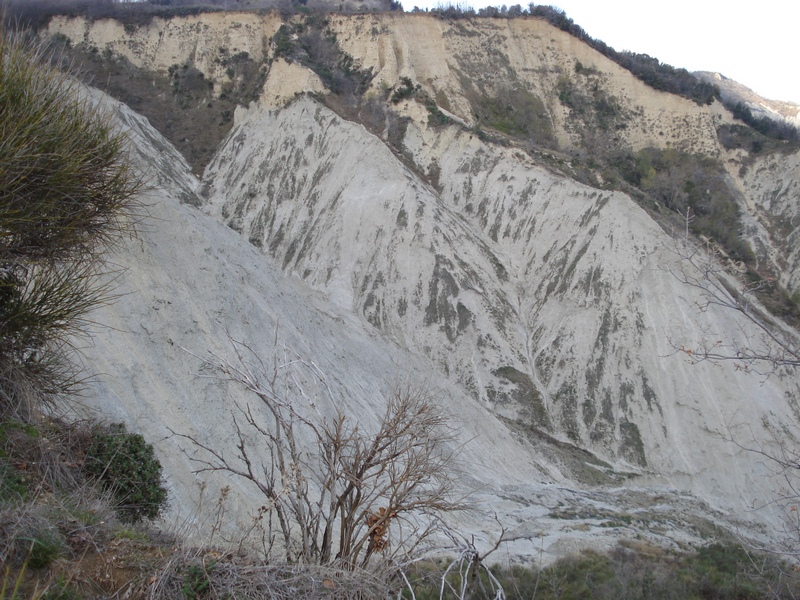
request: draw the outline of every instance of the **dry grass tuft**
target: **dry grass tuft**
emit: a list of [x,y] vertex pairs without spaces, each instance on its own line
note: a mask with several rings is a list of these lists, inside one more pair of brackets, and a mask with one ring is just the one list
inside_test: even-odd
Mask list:
[[356,599],[385,597],[392,585],[389,568],[373,567],[365,570],[340,567],[302,564],[288,565],[254,564],[246,560],[215,552],[206,551],[202,553],[185,552],[172,554],[138,592],[145,598],[201,597],[210,599],[225,598],[291,600],[302,598],[312,600],[318,598]]

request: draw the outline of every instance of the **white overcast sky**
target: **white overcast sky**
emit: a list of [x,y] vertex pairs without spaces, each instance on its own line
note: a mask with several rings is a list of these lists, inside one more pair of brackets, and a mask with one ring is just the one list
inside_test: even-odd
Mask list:
[[[561,8],[592,37],[603,41],[616,49],[648,54],[665,63],[692,71],[701,70],[718,72],[743,84],[765,98],[800,103],[800,0],[752,0],[738,4],[720,0],[556,0],[537,4],[551,4]],[[401,0],[406,11],[415,6],[431,8],[443,4],[469,5],[474,7],[522,4],[524,8],[528,3],[517,0],[496,1],[492,0]]]

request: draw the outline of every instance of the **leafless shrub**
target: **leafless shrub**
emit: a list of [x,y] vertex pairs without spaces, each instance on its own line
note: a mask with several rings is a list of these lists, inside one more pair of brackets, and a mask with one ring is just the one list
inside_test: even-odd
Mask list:
[[[723,267],[726,257],[712,247],[704,247],[692,244],[686,239],[672,250],[680,260],[680,270],[672,273],[683,284],[700,292],[697,309],[701,314],[712,308],[732,311],[744,319],[737,339],[722,339],[708,331],[701,332],[699,341],[694,344],[671,342],[676,354],[682,353],[692,362],[732,363],[735,369],[763,377],[793,375],[800,364],[800,336],[796,330],[770,315],[754,297],[764,281],[744,285]],[[777,515],[783,525],[771,534],[770,544],[757,544],[749,540],[742,540],[743,548],[749,553],[753,551],[767,557],[775,556],[796,566],[800,559],[800,452],[796,445],[799,437],[796,424],[789,422],[772,423],[765,415],[761,424],[768,434],[753,432],[751,423],[729,424],[725,439],[741,449],[761,457],[768,479],[778,483],[774,496],[763,503],[753,506],[754,510],[768,510]],[[751,555],[753,568],[764,576],[778,577],[769,589],[783,589],[784,585],[795,586],[798,580],[796,569],[786,569],[785,565]],[[781,592],[774,597],[795,597]],[[687,227],[690,216],[687,211]]]
[[677,353],[681,352],[693,362],[733,362],[737,370],[752,371],[763,376],[768,376],[780,369],[794,369],[800,365],[800,336],[797,331],[785,325],[768,314],[754,296],[764,282],[741,285],[724,267],[718,250],[687,243],[677,243],[672,251],[680,260],[680,269],[671,273],[683,284],[700,292],[697,308],[699,313],[704,313],[712,307],[726,309],[739,314],[749,323],[754,334],[742,331],[739,340],[720,339],[711,332],[702,336],[699,342],[693,344],[670,340]]
[[448,565],[442,574],[440,580],[439,598],[451,597],[450,593],[459,600],[464,600],[474,597],[493,598],[497,600],[504,600],[506,596],[502,585],[491,570],[487,567],[486,559],[499,548],[504,539],[502,533],[493,548],[482,554],[476,548],[472,540],[464,538],[459,539],[451,533],[451,537],[458,555]]
[[[780,432],[775,430],[772,424],[766,421],[761,424],[770,432],[772,438],[765,442],[758,438],[747,423],[730,429],[725,438],[739,448],[762,458],[767,478],[776,484],[774,496],[753,505],[754,510],[770,512],[778,517],[780,523],[774,531],[769,544],[759,543],[749,540],[742,540],[746,549],[755,551],[764,556],[772,555],[790,561],[794,564],[800,563],[800,477],[800,451],[786,440],[787,434],[796,436],[798,432],[793,424],[782,423]],[[795,582],[800,581],[797,570],[787,574],[787,578]]]
[[[339,566],[346,569],[365,568],[375,554],[398,560],[411,554],[435,531],[437,515],[464,507],[453,497],[453,452],[454,432],[448,425],[447,418],[430,393],[416,388],[399,388],[392,394],[376,427],[346,415],[335,403],[319,368],[286,350],[269,368],[242,342],[233,342],[234,362],[211,354],[203,365],[217,377],[232,380],[250,392],[255,401],[236,406],[232,413],[237,442],[235,450],[216,448],[192,435],[174,434],[191,442],[189,457],[197,466],[196,472],[226,472],[252,483],[264,497],[268,532],[281,541],[287,562]],[[332,416],[323,417],[322,406],[305,389],[312,385],[319,386],[333,410]]]

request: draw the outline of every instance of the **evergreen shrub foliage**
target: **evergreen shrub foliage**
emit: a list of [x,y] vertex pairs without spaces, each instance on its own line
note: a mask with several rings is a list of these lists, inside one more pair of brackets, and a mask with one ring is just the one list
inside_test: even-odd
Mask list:
[[42,398],[72,392],[76,377],[65,353],[70,337],[84,329],[86,313],[107,298],[109,290],[98,282],[102,269],[102,253],[126,226],[126,217],[131,211],[140,182],[126,159],[123,136],[114,131],[106,115],[89,103],[73,78],[51,67],[39,47],[8,31],[0,31],[0,414],[16,413],[24,418]]
[[84,463],[84,470],[90,477],[94,478],[105,488],[112,492],[118,503],[120,516],[123,520],[134,522],[145,518],[150,519],[155,518],[166,505],[167,491],[163,485],[161,464],[155,455],[153,446],[145,441],[141,435],[126,432],[124,424],[113,424],[106,427],[96,427],[93,432],[93,438]]

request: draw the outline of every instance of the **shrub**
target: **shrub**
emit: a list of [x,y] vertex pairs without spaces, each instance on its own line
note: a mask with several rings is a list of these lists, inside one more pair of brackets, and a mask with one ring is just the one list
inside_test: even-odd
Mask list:
[[[26,568],[41,569],[49,566],[57,559],[64,555],[66,550],[64,537],[57,527],[52,523],[38,515],[26,510],[24,512],[4,511],[0,514],[0,532],[3,536],[0,540],[0,564],[11,566],[16,565]],[[0,600],[4,600],[4,596],[0,592]]]
[[[768,117],[759,117],[753,114],[750,108],[744,102],[733,103],[728,101],[724,104],[732,113],[735,118],[740,120],[765,137],[780,141],[793,143],[794,149],[800,140],[800,130],[796,127],[788,122],[775,120]],[[753,151],[760,151],[754,148]]]
[[664,150],[653,148],[644,148],[634,155],[629,154],[621,156],[615,161],[622,176],[630,183],[638,187],[661,205],[678,214],[685,215],[688,209],[692,215],[691,230],[695,234],[707,236],[720,244],[732,258],[750,263],[754,258],[752,250],[740,235],[741,228],[740,211],[735,189],[730,185],[723,165],[717,160],[672,149]]
[[183,583],[181,590],[183,597],[189,600],[193,600],[201,597],[207,593],[211,586],[210,575],[216,564],[212,562],[209,566],[204,565],[189,565]]
[[[227,473],[253,485],[265,497],[263,512],[271,512],[268,538],[282,538],[286,561],[329,566],[352,570],[367,568],[373,558],[402,565],[436,530],[420,521],[465,508],[454,496],[455,453],[448,448],[454,435],[440,406],[425,389],[401,388],[394,391],[374,428],[338,411],[328,420],[313,408],[313,416],[305,415],[305,390],[296,396],[284,394],[283,382],[295,381],[309,366],[301,359],[272,376],[246,360],[254,356],[248,346],[236,342],[237,363],[212,356],[203,366],[231,379],[251,394],[257,404],[237,405],[232,414],[237,437],[236,454],[219,451],[190,435],[174,433],[194,446],[192,451],[185,450],[197,473],[218,471]],[[310,440],[315,450],[308,451],[299,440]],[[273,542],[265,549],[268,559]],[[330,406],[336,406],[334,398],[329,396]],[[310,371],[317,379],[319,370]]]
[[102,271],[100,254],[125,226],[123,216],[131,210],[140,184],[124,157],[124,137],[114,132],[107,116],[80,97],[78,86],[69,76],[49,67],[41,49],[11,33],[0,31],[0,170],[0,380],[0,414],[14,412],[25,417],[43,397],[67,394],[75,384],[74,372],[65,357],[69,338],[81,330],[86,312],[107,298],[107,290],[97,282]]
[[127,433],[123,424],[113,424],[106,427],[99,426],[94,429],[92,443],[88,450],[84,466],[84,471],[112,493],[119,504],[120,518],[126,521],[137,521],[143,518],[154,519],[166,505],[167,491],[162,484],[162,466],[155,456],[153,447],[139,434]]
[[406,77],[400,77],[401,86],[396,88],[391,97],[392,103],[397,104],[402,101],[411,97],[420,89],[419,85],[414,86],[414,85],[410,78]]
[[491,92],[487,90],[476,91],[468,95],[475,115],[479,125],[489,127],[501,133],[529,141],[534,145],[548,147],[553,145],[552,125],[543,101],[531,91],[519,86],[503,86]]
[[[505,591],[504,597],[510,600],[583,598],[619,600],[629,598],[676,600],[690,598],[739,599],[774,598],[797,598],[798,584],[788,565],[780,563],[774,556],[745,551],[741,546],[716,544],[695,551],[673,552],[633,541],[624,541],[606,553],[585,551],[577,555],[567,556],[542,569],[531,566],[515,565],[505,567],[495,566],[491,570]],[[445,598],[466,597],[458,595],[461,573],[452,570],[444,577],[442,563],[420,561],[407,574],[417,600],[439,600],[444,579]],[[470,585],[470,598],[488,600],[498,597],[481,584],[483,577],[477,577]],[[407,592],[403,597],[412,597]]]
[[12,503],[24,499],[28,492],[28,488],[26,480],[19,471],[5,461],[1,454],[0,456],[0,503]]

